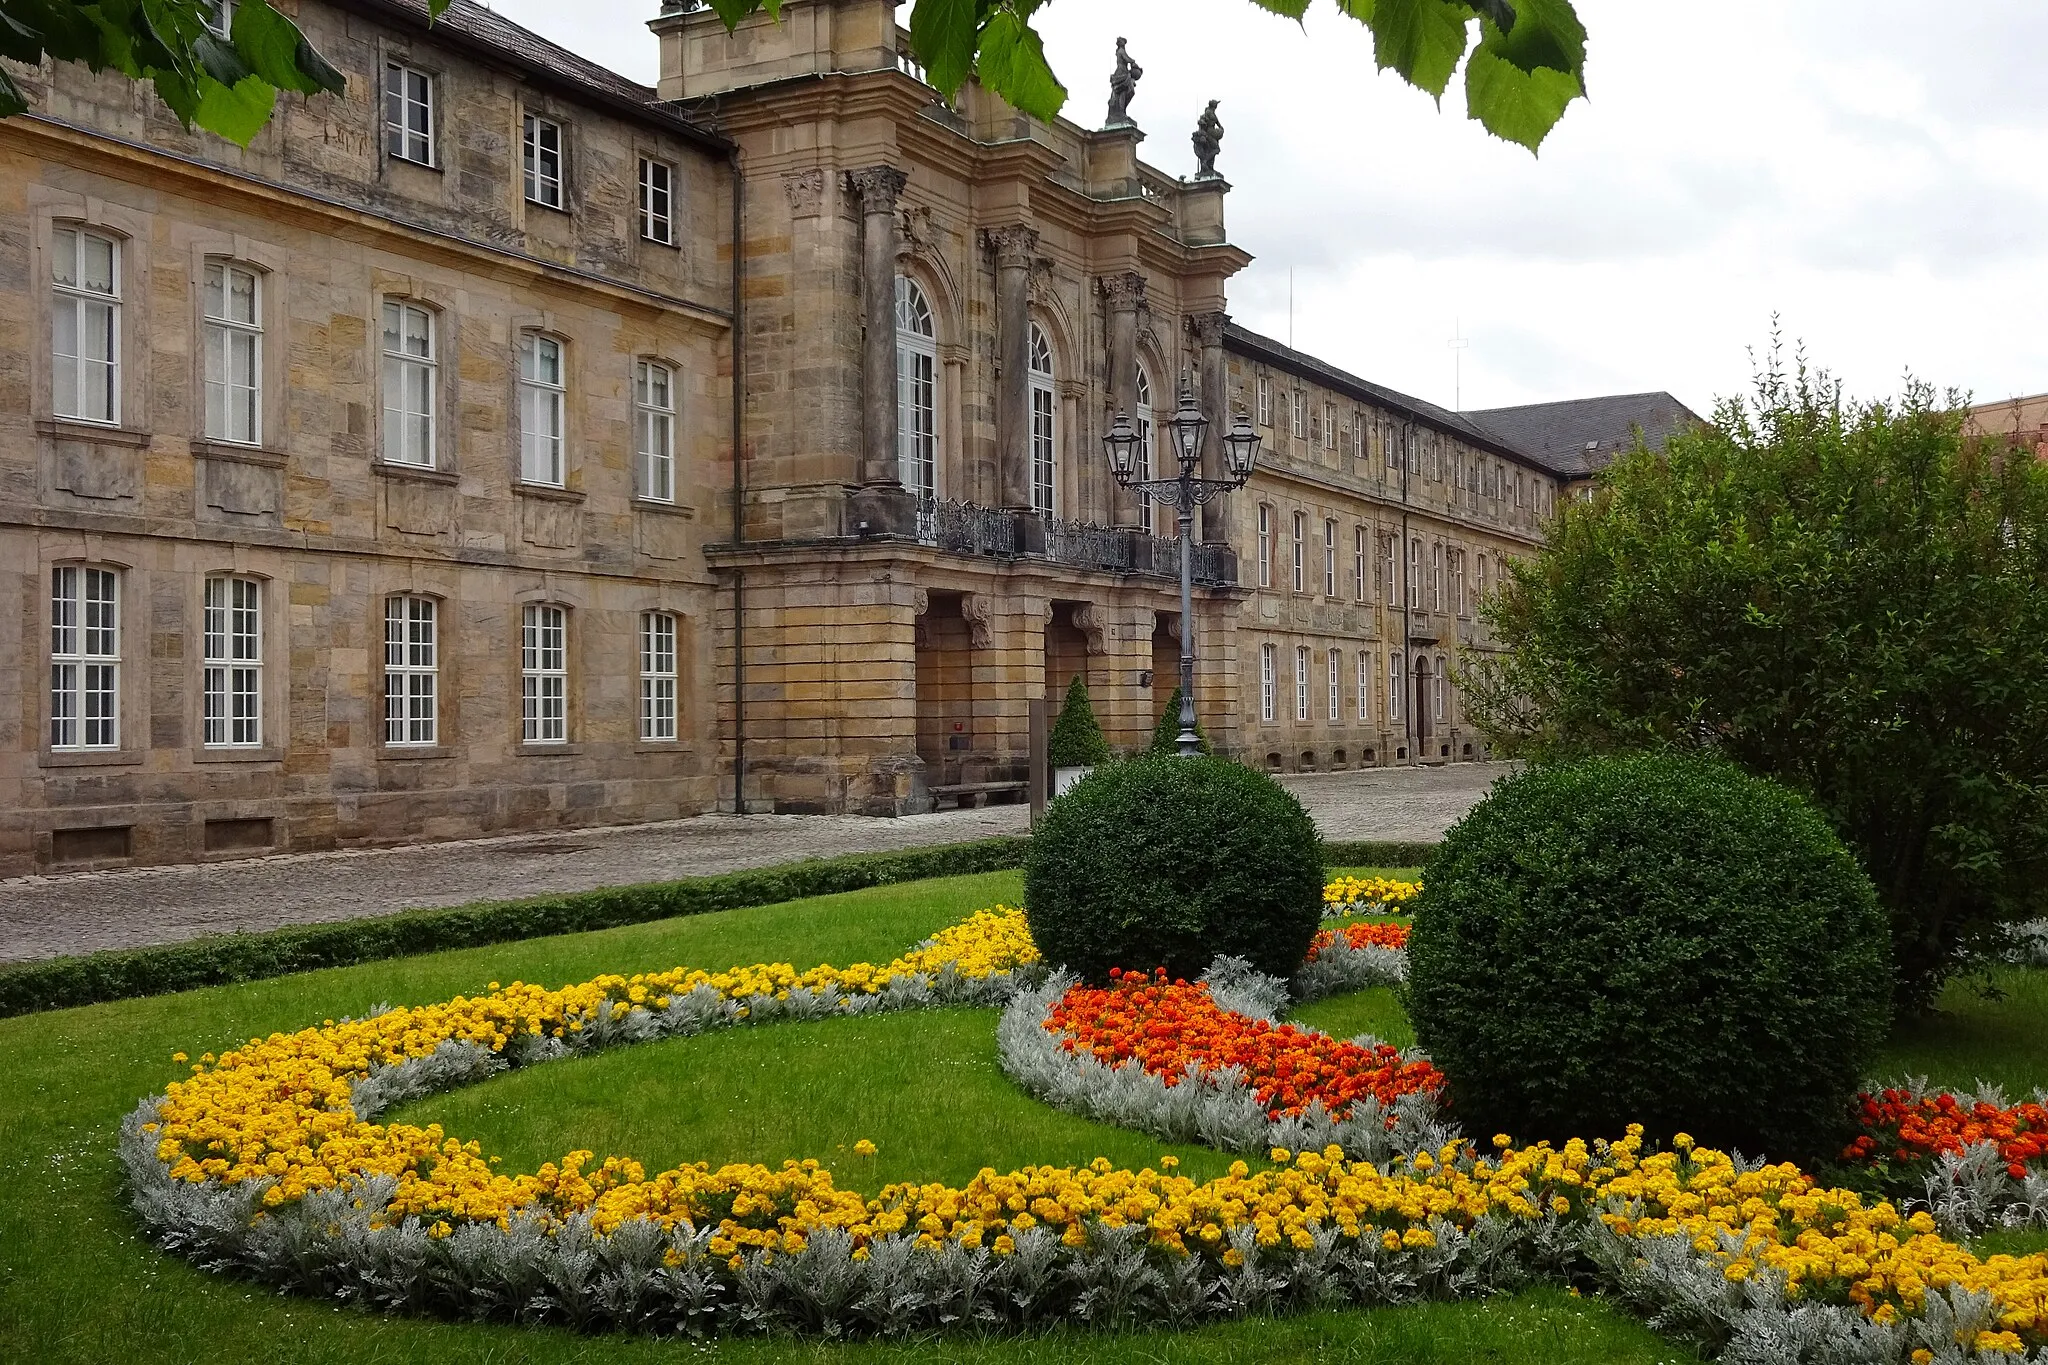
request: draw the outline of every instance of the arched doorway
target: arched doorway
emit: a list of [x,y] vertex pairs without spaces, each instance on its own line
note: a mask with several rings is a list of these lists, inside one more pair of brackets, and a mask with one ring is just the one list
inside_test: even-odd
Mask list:
[[[1419,740],[1427,741],[1433,734],[1433,675],[1429,656],[1417,654],[1413,682],[1413,731]],[[1420,753],[1426,753],[1427,749],[1419,749]]]

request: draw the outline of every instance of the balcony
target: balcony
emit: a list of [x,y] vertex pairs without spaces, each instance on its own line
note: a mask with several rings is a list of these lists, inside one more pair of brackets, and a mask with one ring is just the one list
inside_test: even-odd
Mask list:
[[[1141,530],[1065,520],[1042,512],[1023,512],[937,498],[920,498],[917,506],[916,541],[951,554],[1002,560],[1038,559],[1083,570],[1179,578],[1179,539],[1154,536]],[[1238,579],[1235,550],[1224,544],[1198,544],[1193,547],[1192,580],[1206,587],[1235,587]]]

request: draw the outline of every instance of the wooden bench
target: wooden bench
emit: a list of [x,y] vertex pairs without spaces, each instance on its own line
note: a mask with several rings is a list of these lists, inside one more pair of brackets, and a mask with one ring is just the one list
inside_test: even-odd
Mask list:
[[929,790],[937,808],[949,800],[961,808],[978,808],[988,803],[991,797],[998,798],[998,804],[1007,804],[1021,798],[1028,788],[1028,781],[1017,780],[954,784],[931,787]]

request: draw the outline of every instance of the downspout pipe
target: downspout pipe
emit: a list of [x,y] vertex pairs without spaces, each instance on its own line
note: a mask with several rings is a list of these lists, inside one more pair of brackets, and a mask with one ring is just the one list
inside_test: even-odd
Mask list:
[[[743,286],[743,225],[744,179],[738,145],[729,147],[728,162],[731,178],[731,382],[730,401],[731,487],[730,491],[731,543],[737,553],[745,542],[744,508],[744,454],[745,316]],[[733,609],[733,695],[734,791],[733,814],[746,815],[747,756],[746,751],[746,624],[745,571],[736,553],[732,571]]]

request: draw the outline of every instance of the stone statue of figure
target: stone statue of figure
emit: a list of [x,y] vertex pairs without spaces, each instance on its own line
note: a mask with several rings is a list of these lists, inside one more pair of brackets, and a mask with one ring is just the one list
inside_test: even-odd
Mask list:
[[1225,129],[1216,114],[1220,100],[1211,99],[1199,119],[1192,138],[1193,147],[1197,161],[1197,179],[1217,178],[1215,163]]
[[1128,55],[1125,38],[1119,37],[1116,44],[1116,65],[1111,78],[1111,89],[1106,127],[1131,126],[1128,110],[1144,70]]

